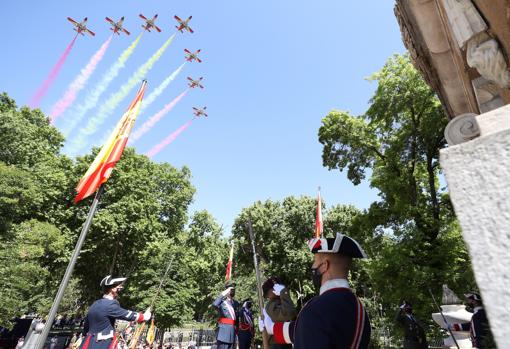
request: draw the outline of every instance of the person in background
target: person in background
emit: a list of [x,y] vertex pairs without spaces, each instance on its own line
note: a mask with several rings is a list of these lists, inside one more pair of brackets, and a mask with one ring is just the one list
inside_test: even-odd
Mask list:
[[249,349],[251,346],[251,342],[253,338],[254,332],[253,314],[251,310],[252,306],[252,302],[250,298],[243,300],[241,309],[239,313],[239,329],[238,333],[239,345],[239,349]]
[[404,330],[404,338],[403,349],[424,349],[428,348],[428,345],[424,329],[420,323],[416,318],[413,313],[412,307],[410,303],[406,301],[400,306],[396,316],[396,320]]
[[[284,286],[278,277],[272,276],[265,281],[262,286],[263,296],[268,299],[268,300],[264,308],[264,316],[269,316],[273,322],[285,322],[294,320],[297,314],[296,308],[291,298],[290,297],[288,289]],[[292,345],[288,344],[277,344],[272,336],[268,339],[272,349],[279,349],[292,348]]]
[[235,284],[231,282],[227,283],[224,291],[217,297],[213,303],[213,307],[217,308],[219,314],[217,338],[217,349],[233,349],[235,345],[238,325],[238,313],[239,303],[234,299],[235,295]]

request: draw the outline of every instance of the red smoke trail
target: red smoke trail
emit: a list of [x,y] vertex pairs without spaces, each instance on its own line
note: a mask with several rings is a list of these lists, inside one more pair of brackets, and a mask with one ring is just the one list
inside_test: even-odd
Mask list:
[[140,127],[135,130],[132,134],[130,138],[131,143],[133,143],[140,138],[146,133],[158,122],[168,113],[172,110],[179,101],[187,94],[188,90],[187,89],[175,98],[169,103],[164,106],[161,110],[151,117]]
[[99,50],[92,56],[85,67],[81,70],[79,74],[68,87],[62,98],[52,106],[50,114],[50,122],[54,123],[56,119],[62,115],[72,104],[75,100],[78,94],[85,86],[88,80],[93,73],[99,63],[102,59],[112,40],[113,34],[101,45]]
[[54,81],[58,75],[66,60],[77,38],[78,33],[73,39],[59,59],[47,77],[31,99],[28,105],[32,108],[37,108],[39,105],[41,100],[47,92],[49,88]]
[[161,151],[162,150],[171,143],[184,131],[190,126],[195,118],[193,118],[184,124],[165,138],[163,141],[156,145],[145,154],[147,156],[151,158]]

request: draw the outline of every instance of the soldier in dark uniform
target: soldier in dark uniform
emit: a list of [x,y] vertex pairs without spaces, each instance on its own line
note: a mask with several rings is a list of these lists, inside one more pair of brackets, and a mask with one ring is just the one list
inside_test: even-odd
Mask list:
[[454,331],[469,331],[473,347],[479,349],[490,349],[490,345],[488,342],[490,341],[491,335],[488,319],[484,309],[481,297],[478,293],[470,292],[465,295],[469,307],[473,309],[473,315],[469,323],[455,324],[450,324],[450,329]]
[[126,310],[122,308],[117,300],[118,294],[123,288],[123,283],[127,278],[113,278],[109,274],[101,281],[100,285],[103,291],[103,297],[92,304],[85,319],[84,328],[84,332],[85,336],[82,342],[81,349],[115,349],[116,345],[114,329],[116,319],[141,322],[148,321],[151,317],[151,312],[148,308],[144,313]]
[[428,345],[424,329],[414,315],[411,304],[405,301],[400,307],[395,319],[402,327],[404,331],[404,338],[403,349],[427,349]]
[[213,306],[217,308],[219,313],[217,340],[217,349],[232,349],[236,340],[236,336],[238,325],[238,313],[239,303],[234,299],[235,293],[235,284],[231,283],[228,283],[225,290],[219,295],[213,303]]
[[251,310],[252,306],[252,302],[251,299],[246,299],[241,303],[243,303],[241,309],[239,313],[239,328],[238,335],[239,345],[239,349],[250,349],[252,339],[254,334],[254,330],[253,315]]
[[314,261],[311,269],[313,282],[316,286],[320,286],[320,295],[313,298],[303,307],[295,321],[273,323],[269,317],[265,317],[263,323],[259,323],[259,327],[266,328],[267,332],[273,335],[275,340],[280,343],[294,343],[294,349],[308,349],[312,348],[331,349],[367,349],[369,345],[371,330],[368,316],[363,305],[349,287],[347,279],[353,258],[366,258],[365,252],[355,240],[337,232],[336,238],[313,238],[308,244],[314,256]]

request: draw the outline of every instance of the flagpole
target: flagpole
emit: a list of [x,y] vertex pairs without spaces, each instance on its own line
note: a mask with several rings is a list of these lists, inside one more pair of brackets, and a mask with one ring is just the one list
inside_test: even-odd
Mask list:
[[[264,319],[264,314],[263,312],[264,306],[262,290],[260,272],[258,264],[255,243],[254,235],[252,225],[251,218],[249,215],[248,220],[248,224],[247,224],[252,246],[254,264],[256,276],[258,299],[260,311],[260,315],[262,322]],[[263,345],[263,349],[269,349],[269,341],[268,334],[265,327],[262,332]]]
[[36,349],[43,349],[45,342],[57,313],[58,309],[72,274],[73,270],[91,224],[98,205],[104,190],[105,185],[103,182],[98,189],[89,210],[88,215],[82,229],[74,250],[72,256],[58,290],[51,308],[44,328],[36,345]]

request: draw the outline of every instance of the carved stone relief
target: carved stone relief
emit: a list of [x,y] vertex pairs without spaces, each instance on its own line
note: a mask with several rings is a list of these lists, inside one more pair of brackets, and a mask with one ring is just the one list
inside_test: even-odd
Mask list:
[[484,37],[475,37],[468,41],[466,55],[468,65],[478,71],[480,75],[486,79],[495,83],[502,88],[506,88],[510,87],[510,73],[508,69],[507,63],[497,41],[494,39],[487,39]]
[[448,19],[454,35],[459,47],[463,47],[468,40],[479,33],[483,32],[487,29],[487,25],[471,0],[443,0],[444,7],[446,11]]

